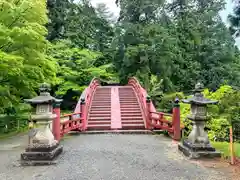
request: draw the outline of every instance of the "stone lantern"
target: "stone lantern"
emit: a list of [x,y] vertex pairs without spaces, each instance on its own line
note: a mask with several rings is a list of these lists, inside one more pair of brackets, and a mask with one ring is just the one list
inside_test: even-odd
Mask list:
[[202,84],[198,82],[195,86],[195,90],[193,90],[194,94],[194,96],[188,99],[182,101],[185,103],[187,103],[191,105],[191,113],[187,118],[192,121],[193,125],[193,126],[192,130],[187,139],[183,140],[183,141],[178,147],[180,151],[184,153],[184,155],[188,156],[192,158],[209,157],[219,157],[221,156],[220,152],[216,152],[215,148],[212,147],[208,138],[207,134],[204,130],[205,124],[208,119],[207,114],[207,105],[212,104],[216,104],[219,102],[217,101],[207,99],[203,96],[202,92],[204,88]]
[[62,102],[62,100],[52,97],[49,92],[50,90],[50,85],[44,83],[39,87],[40,95],[32,99],[26,99],[25,102],[29,103],[36,106],[36,114],[31,116],[31,120],[36,121],[37,128],[30,130],[29,135],[30,141],[24,153],[21,154],[21,162],[23,165],[50,164],[54,163],[57,156],[62,152],[63,148],[62,146],[59,146],[59,141],[55,140],[53,135],[50,129],[50,125],[55,118],[56,118],[56,114],[53,114],[53,104]]

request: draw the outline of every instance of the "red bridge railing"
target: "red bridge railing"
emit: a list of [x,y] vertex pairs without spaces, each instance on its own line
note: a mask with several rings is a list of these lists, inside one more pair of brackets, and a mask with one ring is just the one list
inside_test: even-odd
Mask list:
[[60,106],[59,105],[54,108],[54,112],[57,116],[55,120],[54,119],[52,128],[53,134],[56,140],[60,140],[62,136],[63,136],[71,131],[77,130],[78,131],[82,131],[86,130],[87,126],[87,117],[90,105],[91,105],[92,100],[94,93],[96,89],[100,84],[99,80],[97,78],[93,78],[91,82],[87,88],[85,90],[81,96],[79,100],[75,109],[74,113],[68,114],[61,116],[60,110]]
[[76,113],[79,112],[83,113],[81,115],[81,116],[83,119],[83,130],[86,130],[87,128],[87,117],[92,100],[92,99],[97,87],[101,84],[100,83],[99,79],[95,78],[93,78],[89,85],[85,90],[84,94],[80,98],[74,112]]
[[73,130],[82,130],[83,128],[83,118],[81,116],[81,112],[78,113],[66,114],[61,117],[60,118],[60,135],[61,137]]
[[167,117],[170,117],[172,120],[172,114],[168,114],[160,112],[149,112],[150,120],[150,121],[152,125],[155,129],[161,129],[166,130],[171,133],[173,133],[174,129],[173,131],[173,124],[171,120],[167,119]]
[[149,125],[150,125],[148,121],[147,102],[146,104],[146,102],[147,94],[145,90],[143,89],[138,80],[134,77],[133,77],[129,79],[128,84],[129,85],[131,85],[134,89],[134,90],[137,95],[138,99],[140,102],[141,109],[143,113],[145,121],[145,127],[146,129],[150,129]]
[[129,79],[128,85],[130,85],[133,87],[136,94],[140,103],[141,109],[143,113],[145,121],[145,125],[146,129],[150,129],[153,130],[155,129],[164,130],[168,131],[169,135],[170,135],[176,140],[180,140],[181,138],[181,130],[183,127],[180,123],[180,112],[178,102],[176,102],[174,109],[173,107],[173,112],[174,113],[170,114],[159,112],[157,112],[155,108],[146,91],[135,77],[133,77]]

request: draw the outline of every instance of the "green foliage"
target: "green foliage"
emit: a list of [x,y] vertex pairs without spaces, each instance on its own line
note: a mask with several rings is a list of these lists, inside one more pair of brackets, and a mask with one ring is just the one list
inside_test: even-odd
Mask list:
[[116,75],[112,73],[111,68],[112,70],[111,64],[103,65],[98,67],[94,66],[95,62],[99,60],[99,58],[103,56],[101,52],[93,51],[86,49],[79,49],[73,47],[70,41],[60,41],[50,47],[49,48],[49,55],[53,57],[54,59],[59,65],[57,76],[58,78],[54,88],[55,90],[55,94],[60,97],[63,98],[64,102],[62,106],[63,108],[72,109],[74,105],[77,101],[83,91],[89,84],[92,78],[96,77],[106,82],[111,81],[117,81]]
[[206,86],[212,90],[216,90],[222,84],[226,83],[232,85],[239,86],[239,53],[234,44],[235,43],[228,30],[221,20],[219,13],[224,4],[220,1],[213,0],[209,1],[181,1],[177,0],[164,2],[165,1],[148,1],[136,0],[132,1],[120,0],[118,2],[121,8],[119,23],[119,29],[116,33],[115,44],[118,49],[115,55],[114,63],[118,70],[121,80],[124,81],[127,77],[135,75],[139,72],[146,75],[146,79],[150,77],[146,74],[153,74],[159,76],[163,81],[164,92],[174,91],[187,91],[193,87],[198,80],[202,81]]
[[0,115],[0,134],[4,134],[12,132],[20,132],[26,129],[26,126],[28,122],[28,116],[9,115],[5,116],[7,115]]
[[23,104],[21,99],[35,95],[35,91],[40,83],[44,81],[48,82],[53,80],[56,75],[56,64],[47,57],[45,53],[48,43],[44,37],[47,33],[47,32],[44,26],[47,22],[46,7],[45,1],[41,1],[29,0],[30,1],[20,0],[17,1],[13,0],[2,0],[0,3],[1,8],[0,15],[0,91],[0,113],[5,117],[0,120],[1,132],[3,131],[3,127],[7,126],[6,131],[13,131],[15,127],[20,128],[22,123],[22,114],[26,111],[30,109],[30,107]]
[[[181,122],[183,123],[185,127],[184,132],[184,137],[187,137],[191,131],[192,129],[192,121],[190,121],[187,117],[188,114],[189,116],[190,112],[190,106],[189,104],[181,103],[180,104],[180,114]],[[186,96],[185,98],[187,98]]]
[[[223,153],[223,157],[229,158],[231,155],[230,147],[230,143],[226,142],[211,142],[211,143],[215,149],[216,148],[219,151]],[[240,145],[239,143],[235,143],[234,146],[234,150],[235,156],[239,158],[240,156]]]
[[179,98],[179,100],[183,99],[184,98],[184,94],[181,92],[177,92],[175,93],[165,94],[162,98],[160,102],[157,105],[158,109],[163,112],[171,112],[172,110],[175,98]]
[[231,34],[235,36],[235,37],[239,37],[240,33],[239,31],[240,27],[240,6],[239,1],[233,1],[233,13],[229,14],[228,16],[228,20],[230,24],[229,31],[230,29]]
[[208,121],[206,127],[207,127],[211,130],[208,130],[208,135],[210,139],[211,140],[224,141],[228,141],[229,139],[229,129],[230,125],[227,119],[220,116],[216,117],[211,117],[210,121]]
[[[162,87],[163,80],[158,80],[157,76],[151,75],[150,80],[151,81],[147,84],[146,89],[148,93],[148,94],[151,98],[152,102],[156,105],[157,105],[157,102],[161,101],[163,94],[163,89],[162,91],[163,85]],[[147,78],[145,82],[148,82],[148,80]]]
[[67,0],[47,0],[47,2],[48,16],[50,20],[47,25],[48,33],[47,39],[50,41],[53,41],[57,39],[61,39],[65,37],[66,33],[66,30],[65,30],[67,22],[66,20],[68,11],[70,10],[70,6],[71,6],[70,2]]
[[[14,67],[16,64],[16,69],[14,69],[10,75],[15,76],[16,80],[22,87],[26,87],[24,93],[31,93],[31,91],[26,92],[26,90],[32,90],[33,87],[37,85],[38,82],[43,80],[46,76],[50,78],[55,76],[55,69],[54,64],[51,63],[44,54],[45,52],[47,42],[44,37],[47,32],[43,25],[47,22],[46,10],[44,1],[23,1],[1,1],[1,5],[3,6],[1,13],[1,31],[0,35],[1,59],[1,63],[3,67],[12,66]],[[16,63],[9,64],[10,60],[15,60]],[[3,80],[3,84],[8,81]],[[20,88],[20,86],[16,87],[16,88]]]

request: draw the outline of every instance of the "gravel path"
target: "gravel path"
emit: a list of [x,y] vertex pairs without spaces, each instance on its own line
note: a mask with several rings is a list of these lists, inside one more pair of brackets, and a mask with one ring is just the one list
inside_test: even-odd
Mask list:
[[212,169],[207,169],[196,164],[192,163],[179,154],[176,149],[176,145],[172,144],[171,140],[165,138],[161,136],[147,135],[118,135],[105,134],[101,135],[87,135],[71,136],[65,139],[62,143],[64,146],[64,152],[61,156],[57,165],[48,166],[26,167],[19,166],[18,160],[24,148],[24,144],[17,147],[11,146],[6,146],[2,149],[4,143],[0,143],[0,180],[170,180],[225,180],[229,179],[219,172],[217,172]]

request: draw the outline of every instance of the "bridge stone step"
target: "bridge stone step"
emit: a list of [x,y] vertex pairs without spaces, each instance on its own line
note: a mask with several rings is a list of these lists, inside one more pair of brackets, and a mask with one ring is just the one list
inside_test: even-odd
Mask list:
[[138,104],[137,98],[136,100],[126,100],[128,101],[124,100],[120,100],[120,104],[134,103],[137,103]]
[[145,128],[144,124],[122,124],[122,129],[145,129]]
[[121,112],[128,113],[136,113],[141,112],[141,111],[140,107],[135,107],[131,108],[127,107],[121,107]]
[[94,114],[104,115],[105,114],[111,114],[110,110],[109,110],[96,109],[92,110],[91,110],[89,114],[89,115]]
[[121,112],[121,117],[142,117],[141,112],[140,110],[139,112],[133,113],[129,113]]
[[139,104],[135,103],[136,104],[121,104],[120,102],[120,107],[123,108],[133,108],[140,107]]
[[137,99],[123,99],[125,100],[121,99],[120,98],[120,103],[129,102],[138,102]]
[[[110,130],[112,126],[113,130],[115,127],[110,124],[112,123],[111,122],[114,118],[112,120],[113,114],[111,107],[114,103],[110,101],[115,98],[112,97],[112,93],[117,92],[111,87],[98,87],[95,94],[94,95],[92,103],[89,112],[88,126],[88,130]],[[118,87],[117,91],[118,95],[117,99],[119,98],[121,118],[122,129],[130,130],[139,129],[141,129],[140,130],[145,128],[141,110],[137,99],[136,95],[133,90],[132,87],[128,87],[122,86],[124,87]]]
[[111,130],[111,124],[105,124],[91,125],[88,124],[87,129],[90,130]]
[[97,116],[99,117],[91,117],[90,116],[89,121],[92,120],[111,120],[111,119],[110,115],[109,117],[101,117]]
[[89,110],[88,121],[87,129],[90,130],[110,130],[111,128],[111,87],[98,87],[94,95],[91,106]]
[[122,120],[143,120],[142,116],[140,115],[138,116],[131,117],[129,116],[125,117],[127,116],[122,116]]
[[125,102],[120,102],[121,105],[138,105],[139,106],[138,102],[133,101],[129,102],[123,101]]
[[95,105],[90,107],[92,108],[90,109],[100,108],[98,109],[111,108],[111,106],[107,105],[102,106],[100,105],[96,105],[98,106]]
[[111,115],[111,113],[109,112],[107,113],[91,113],[89,116],[89,118],[94,117],[101,117],[105,118],[106,117],[110,117]]
[[110,103],[95,103],[93,102],[91,106],[94,107],[107,107],[111,106]]
[[127,111],[129,110],[134,111],[132,110],[136,111],[140,111],[141,110],[140,107],[121,107],[121,111]]
[[102,99],[93,99],[92,103],[93,102],[100,103],[104,103],[104,102],[108,103],[112,102],[110,100]]
[[121,100],[119,101],[128,100],[132,100],[136,101],[138,99],[134,96],[125,95],[119,98]]
[[102,125],[109,125],[110,126],[111,125],[111,121],[101,121],[97,120],[99,121],[88,121],[88,125],[97,125],[95,126]]
[[132,120],[122,120],[122,125],[124,126],[126,124],[139,124],[144,125],[144,123],[142,119],[140,120],[134,120],[130,119]]
[[145,127],[143,119],[141,110],[135,93],[134,92],[132,88],[124,88],[119,90],[121,114],[122,124],[122,129],[145,129]]
[[79,132],[77,133],[84,134],[153,134],[153,132],[149,130],[143,130],[140,129],[136,130],[88,130],[83,132]]

